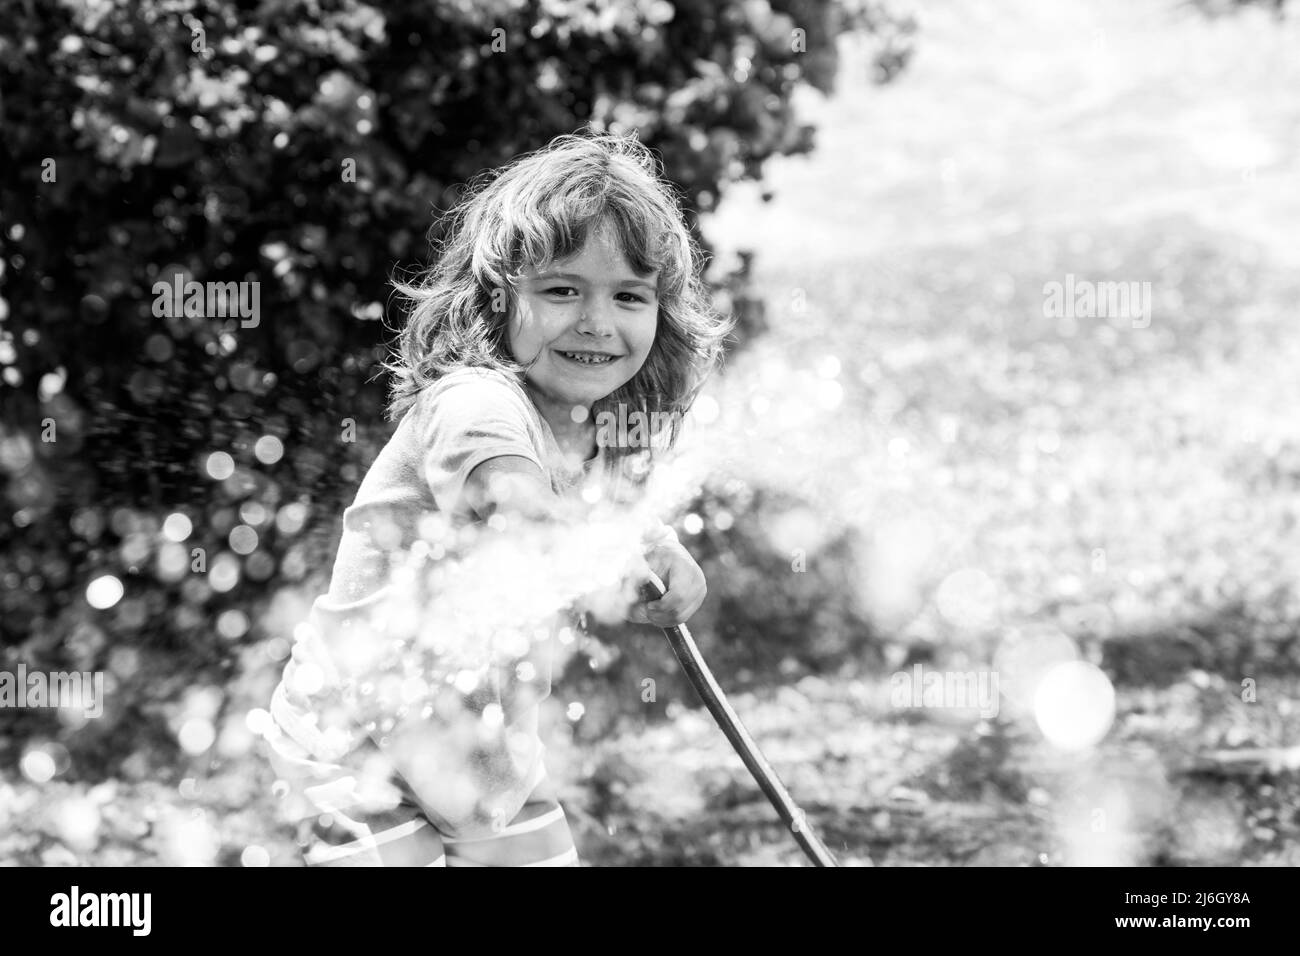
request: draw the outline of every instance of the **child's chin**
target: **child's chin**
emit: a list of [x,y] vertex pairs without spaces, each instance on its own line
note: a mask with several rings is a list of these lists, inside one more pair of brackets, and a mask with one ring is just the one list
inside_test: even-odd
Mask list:
[[575,403],[580,401],[588,405],[605,398],[619,389],[629,381],[621,376],[615,376],[598,383],[594,383],[589,386],[572,388],[570,394],[574,396]]
[[581,405],[588,408],[593,404],[612,395],[631,380],[630,376],[617,374],[610,376],[594,376],[591,382],[566,381],[562,386],[553,389],[552,393],[570,405]]

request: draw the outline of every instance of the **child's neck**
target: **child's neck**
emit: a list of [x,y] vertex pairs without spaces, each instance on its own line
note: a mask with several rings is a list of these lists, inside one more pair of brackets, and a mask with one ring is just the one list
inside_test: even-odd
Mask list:
[[574,422],[572,416],[573,407],[567,404],[554,402],[531,387],[526,386],[541,415],[550,428],[558,446],[562,452],[577,456],[579,461],[589,461],[597,452],[595,437],[595,425],[588,410],[588,416],[581,422]]

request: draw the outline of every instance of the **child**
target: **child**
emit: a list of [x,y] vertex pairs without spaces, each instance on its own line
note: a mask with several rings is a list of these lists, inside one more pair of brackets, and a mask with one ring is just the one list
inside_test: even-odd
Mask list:
[[[271,753],[297,815],[310,820],[309,865],[579,865],[572,838],[543,766],[537,706],[550,692],[552,642],[580,608],[620,605],[628,620],[664,626],[685,622],[706,595],[703,574],[669,529],[655,520],[632,545],[642,561],[621,588],[580,588],[565,576],[556,534],[594,535],[593,502],[631,503],[645,480],[652,449],[598,441],[598,423],[619,412],[666,424],[655,437],[660,449],[673,446],[683,416],[719,359],[729,324],[709,311],[700,278],[700,257],[652,155],[631,136],[568,134],[474,183],[452,213],[438,263],[418,283],[397,285],[408,300],[409,318],[388,368],[395,375],[389,415],[400,422],[348,508],[328,594],[319,598],[272,700]],[[665,582],[664,598],[629,609],[627,584],[649,568]],[[412,597],[422,579],[435,597]],[[458,549],[472,555],[453,566]]]

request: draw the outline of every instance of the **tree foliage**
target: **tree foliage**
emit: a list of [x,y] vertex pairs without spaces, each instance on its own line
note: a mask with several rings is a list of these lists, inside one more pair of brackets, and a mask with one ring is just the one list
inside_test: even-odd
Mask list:
[[[400,0],[380,6],[351,0],[251,3],[228,0],[88,0],[45,4],[0,0],[3,143],[1,188],[0,457],[7,506],[0,510],[0,621],[7,662],[106,668],[140,713],[206,675],[217,684],[235,667],[239,648],[264,638],[261,609],[277,589],[327,572],[339,512],[387,434],[380,417],[387,286],[393,266],[423,260],[426,233],[468,177],[578,127],[634,129],[661,155],[689,210],[709,210],[730,181],[759,176],[768,157],[810,149],[812,131],[795,115],[793,93],[802,84],[831,89],[839,34],[861,29],[883,40],[878,69],[886,79],[906,61],[908,24],[875,4],[777,0],[545,0]],[[257,320],[158,314],[155,283],[181,281],[259,283]],[[103,610],[87,605],[87,585],[106,575],[123,582],[123,597]],[[105,759],[139,741],[104,722],[94,737]]]

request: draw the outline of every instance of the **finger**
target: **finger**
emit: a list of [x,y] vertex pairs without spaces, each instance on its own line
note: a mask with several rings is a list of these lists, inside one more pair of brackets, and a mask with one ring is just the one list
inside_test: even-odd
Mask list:
[[670,626],[682,623],[686,619],[685,608],[680,600],[664,598],[647,606],[647,615],[649,622],[661,627]]
[[671,596],[671,603],[664,606],[671,609],[675,618],[674,623],[683,623],[690,619],[702,606],[706,595],[703,589],[691,589],[687,590],[680,590],[675,594]]
[[663,618],[665,606],[662,599],[649,600],[643,599],[630,605],[627,614],[627,620],[633,623],[660,625],[658,620]]

